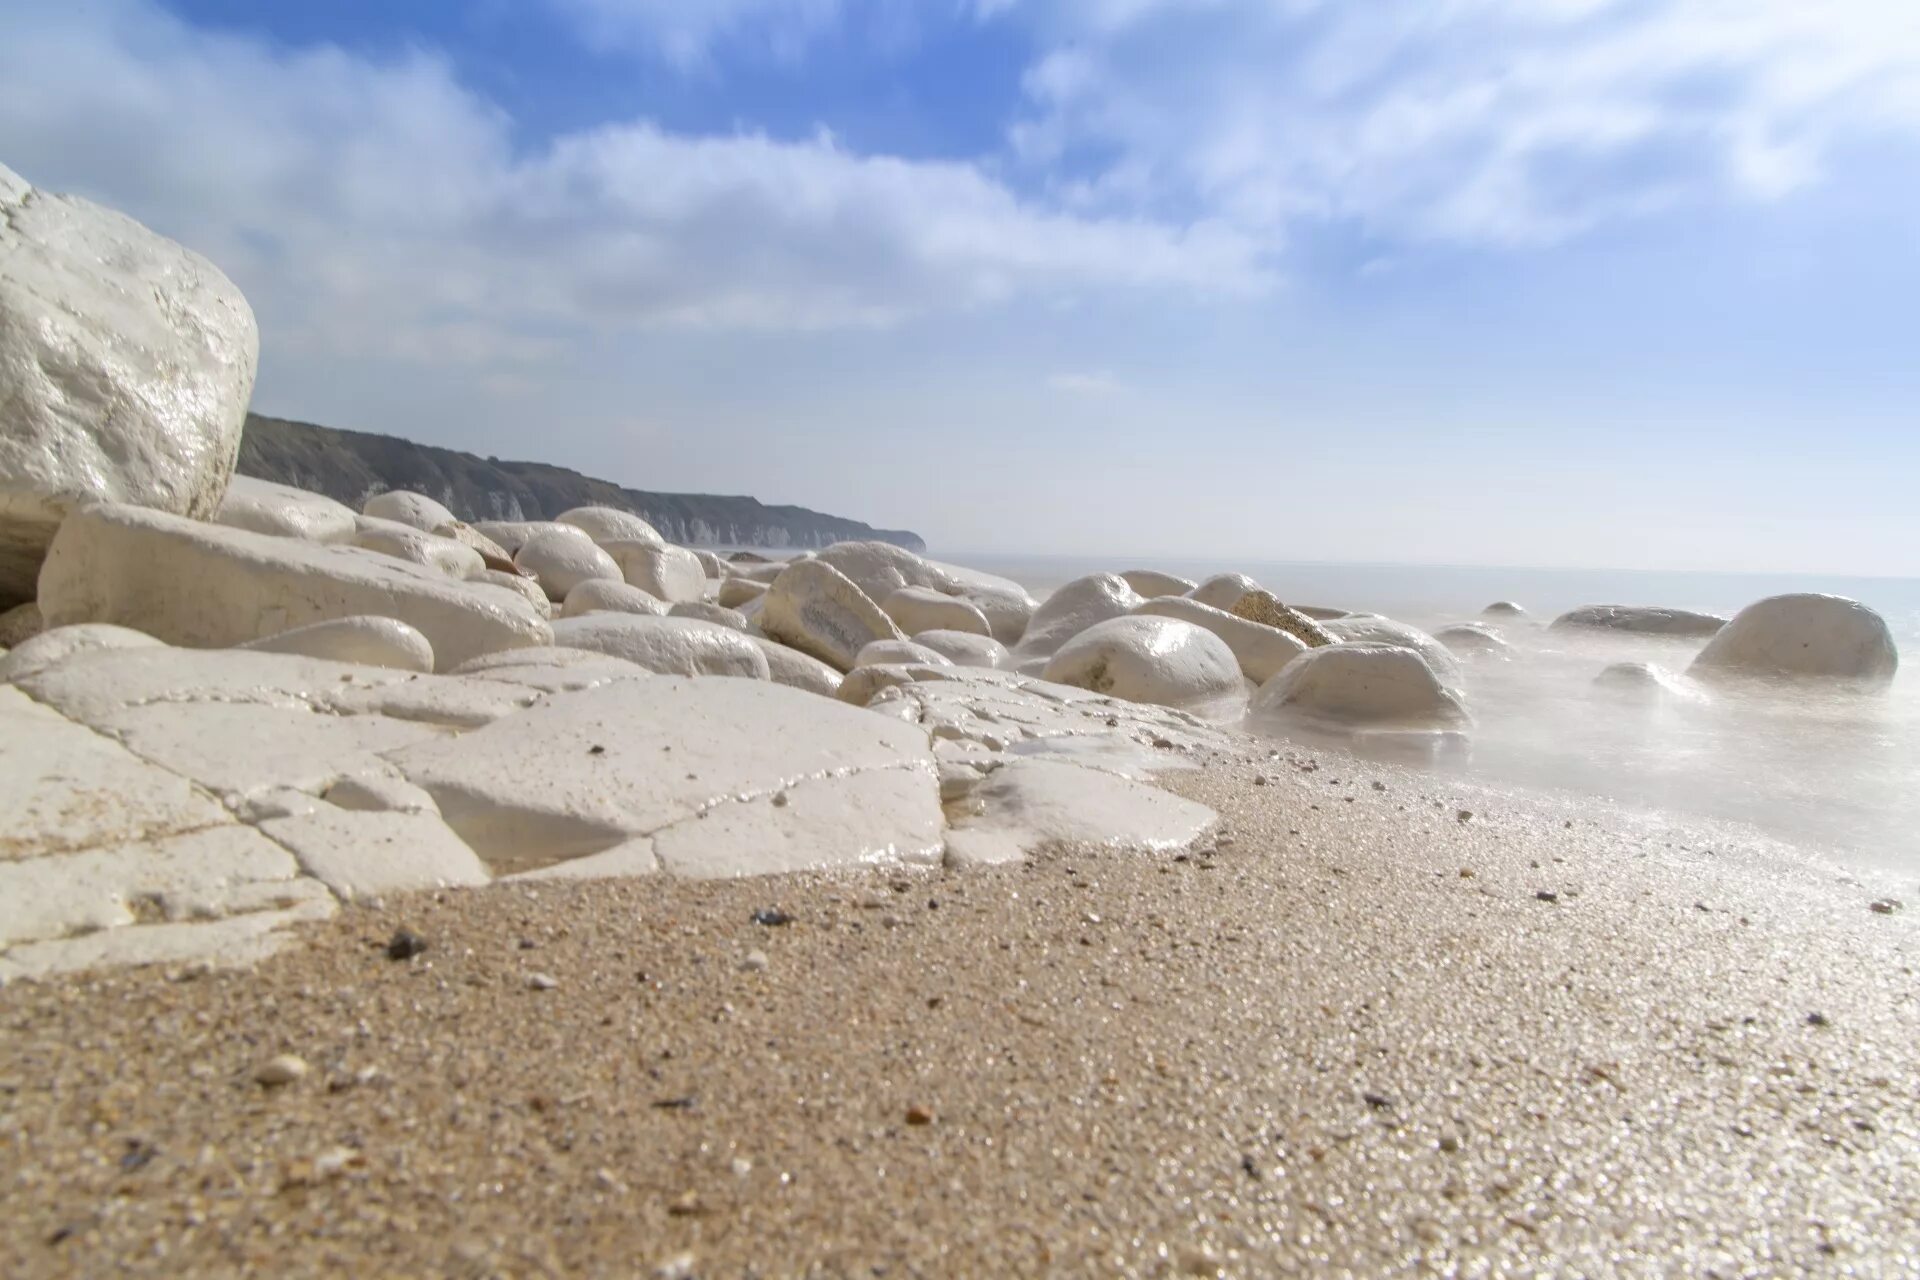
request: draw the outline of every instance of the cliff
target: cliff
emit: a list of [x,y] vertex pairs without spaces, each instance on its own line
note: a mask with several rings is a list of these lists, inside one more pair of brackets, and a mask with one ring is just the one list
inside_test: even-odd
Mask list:
[[922,552],[925,542],[911,531],[875,529],[864,523],[795,506],[771,506],[747,496],[661,493],[629,489],[564,468],[535,462],[506,461],[384,436],[249,414],[237,467],[240,473],[325,494],[358,510],[370,495],[390,489],[414,490],[435,498],[465,520],[545,520],[584,504],[607,506],[638,513],[671,541],[687,545],[727,545],[808,548],[852,539],[877,539]]

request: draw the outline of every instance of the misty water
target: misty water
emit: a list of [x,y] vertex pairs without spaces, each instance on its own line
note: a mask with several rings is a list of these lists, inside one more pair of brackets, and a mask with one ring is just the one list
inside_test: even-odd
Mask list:
[[[1220,571],[1246,572],[1285,601],[1382,614],[1427,629],[1464,621],[1487,623],[1514,646],[1510,659],[1462,657],[1468,701],[1476,722],[1464,746],[1437,754],[1428,767],[1458,772],[1481,783],[1595,795],[1639,809],[1749,824],[1770,835],[1851,862],[1904,871],[1920,866],[1920,640],[1920,580],[1807,576],[1159,560],[1100,563],[1089,558],[943,555],[942,559],[1014,578],[1040,597],[1083,573],[1151,567],[1198,580]],[[1582,604],[1661,605],[1727,615],[1766,595],[1819,590],[1860,600],[1885,617],[1902,652],[1903,668],[1890,689],[1864,694],[1826,687],[1704,688],[1705,700],[1647,703],[1594,687],[1594,677],[1608,664],[1641,660],[1681,675],[1704,642],[1547,628],[1555,615]],[[1529,611],[1526,619],[1480,617],[1494,600],[1514,600]]]

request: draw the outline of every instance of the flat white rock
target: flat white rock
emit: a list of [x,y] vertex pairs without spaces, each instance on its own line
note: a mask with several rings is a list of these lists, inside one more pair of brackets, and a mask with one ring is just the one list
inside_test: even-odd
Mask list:
[[323,495],[248,476],[234,475],[213,518],[217,523],[258,533],[332,544],[352,542],[359,519],[349,507]]
[[1213,835],[1219,816],[1211,809],[1152,786],[1076,764],[1036,759],[1015,759],[993,770],[961,800],[948,807],[952,823],[946,842],[946,860],[953,865],[980,865],[1019,860],[1049,845],[1094,846],[1109,850],[1164,854],[1190,849]]
[[1129,700],[1186,710],[1209,719],[1237,715],[1244,708],[1245,690],[1238,661],[1224,640],[1197,625],[1171,618],[1136,615],[1102,621],[1072,637],[1046,665],[1043,679]]
[[1611,605],[1590,605],[1562,613],[1550,625],[1555,629],[1577,628],[1617,631],[1641,634],[1696,638],[1713,636],[1727,624],[1727,619],[1716,615],[1662,607]]
[[418,630],[396,618],[364,615],[323,621],[251,642],[237,647],[263,652],[290,654],[410,671],[433,672],[435,663],[432,646]]
[[1829,678],[1880,685],[1891,681],[1898,668],[1898,652],[1886,623],[1875,611],[1854,600],[1826,594],[1800,593],[1769,597],[1744,608],[1699,652],[1691,668],[1693,674],[1743,673],[1748,675]]
[[482,860],[435,815],[351,810],[321,806],[309,814],[264,822],[261,831],[292,852],[302,871],[322,882],[339,897],[347,901],[397,892],[487,884],[492,878]]
[[558,620],[553,623],[554,645],[587,650],[623,659],[657,673],[688,676],[731,676],[765,680],[769,675],[767,660],[753,640],[742,632],[693,619],[605,613]]

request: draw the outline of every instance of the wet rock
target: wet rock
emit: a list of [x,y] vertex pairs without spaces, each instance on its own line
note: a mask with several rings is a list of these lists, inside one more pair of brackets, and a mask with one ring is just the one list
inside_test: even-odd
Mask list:
[[1870,685],[1890,683],[1898,667],[1898,652],[1886,623],[1876,612],[1858,602],[1838,596],[1804,593],[1775,596],[1748,606],[1712,638],[1695,659],[1689,673],[1699,676],[1726,674],[1844,680]]

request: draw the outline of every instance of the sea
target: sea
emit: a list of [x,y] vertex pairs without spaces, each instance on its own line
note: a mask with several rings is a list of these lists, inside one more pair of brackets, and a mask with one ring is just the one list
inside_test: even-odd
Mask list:
[[[1426,629],[1464,621],[1489,623],[1514,647],[1510,658],[1462,658],[1473,729],[1422,765],[1492,786],[1593,796],[1649,814],[1738,824],[1819,855],[1920,882],[1920,579],[1864,577],[1178,559],[1110,561],[1082,557],[993,555],[933,551],[936,558],[1014,579],[1038,597],[1088,573],[1153,568],[1196,580],[1228,570],[1250,575],[1284,601],[1376,613]],[[1661,605],[1726,615],[1769,595],[1810,591],[1847,596],[1870,606],[1887,619],[1904,665],[1890,688],[1869,693],[1829,688],[1707,689],[1703,700],[1636,701],[1594,687],[1594,676],[1611,663],[1641,660],[1682,676],[1703,641],[1548,628],[1553,617],[1586,604]],[[1525,619],[1482,618],[1481,611],[1493,601],[1513,601],[1528,611]]]

